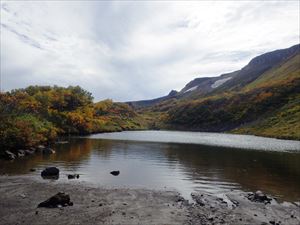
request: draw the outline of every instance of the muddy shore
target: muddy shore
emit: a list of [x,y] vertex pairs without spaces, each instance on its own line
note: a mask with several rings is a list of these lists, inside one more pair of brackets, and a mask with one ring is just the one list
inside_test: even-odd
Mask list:
[[[267,224],[283,224],[300,225],[300,208],[298,204],[285,202],[279,203],[273,199],[269,205],[261,202],[253,202],[248,199],[246,193],[235,191],[219,196],[213,196],[203,193],[193,193],[194,202],[189,202],[181,197],[180,194],[174,191],[158,191],[142,189],[127,189],[123,188],[115,189],[108,189],[86,184],[77,184],[49,182],[41,182],[28,177],[16,176],[0,176],[0,224],[6,225],[29,224],[33,225],[38,224],[45,225],[61,224],[59,225],[74,224],[94,225],[99,224],[177,224],[183,225],[188,224],[233,224],[231,225],[256,224],[260,225]],[[69,194],[74,205],[60,208],[37,208],[38,204],[59,192],[64,192]]]

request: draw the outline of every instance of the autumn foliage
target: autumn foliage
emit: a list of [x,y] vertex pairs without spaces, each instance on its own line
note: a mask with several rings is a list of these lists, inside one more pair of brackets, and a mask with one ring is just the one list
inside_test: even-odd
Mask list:
[[91,94],[78,86],[65,88],[56,86],[52,87],[48,86],[31,86],[27,88],[14,90],[10,92],[0,94],[0,144],[1,150],[35,146],[41,143],[48,143],[54,141],[59,135],[82,134],[88,134],[97,132],[112,131],[117,131],[133,129],[141,129],[142,126],[137,115],[127,104],[121,103],[115,103],[109,100],[93,103],[93,98]]

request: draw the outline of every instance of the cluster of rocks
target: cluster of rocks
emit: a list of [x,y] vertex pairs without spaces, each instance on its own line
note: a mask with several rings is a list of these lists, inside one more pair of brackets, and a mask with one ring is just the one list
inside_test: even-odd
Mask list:
[[247,197],[248,199],[249,200],[255,202],[259,202],[267,204],[271,203],[272,200],[273,199],[269,197],[261,191],[259,190],[254,193],[249,193]]
[[21,150],[11,151],[7,150],[2,154],[2,158],[8,160],[13,160],[17,158],[20,158],[25,156],[32,155],[38,152],[45,154],[54,154],[55,152],[54,150],[48,147],[42,146],[44,145],[40,145],[35,148],[32,147],[28,149],[24,150],[20,149]]

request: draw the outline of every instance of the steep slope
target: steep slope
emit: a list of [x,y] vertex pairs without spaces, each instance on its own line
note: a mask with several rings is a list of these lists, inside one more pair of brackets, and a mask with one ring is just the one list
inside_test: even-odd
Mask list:
[[[191,81],[179,92],[171,91],[169,95],[163,97],[150,100],[146,100],[131,102],[127,102],[131,105],[137,108],[152,107],[156,105],[163,104],[171,100],[195,100],[209,96],[216,95],[226,92],[237,91],[241,90],[250,83],[254,86],[261,81],[255,81],[258,79],[267,71],[277,70],[281,65],[293,58],[294,62],[289,63],[296,65],[295,61],[299,60],[298,58],[294,58],[300,51],[300,45],[298,44],[286,49],[277,50],[263,54],[254,58],[244,67],[240,70],[214,77],[205,77],[197,78]],[[278,71],[277,73],[268,78],[267,74],[265,79],[269,81],[275,78],[279,78],[282,73],[286,74],[286,71]]]
[[270,52],[264,54],[256,57],[250,61],[248,65],[241,69],[235,77],[227,82],[218,89],[218,91],[233,90],[237,90],[252,82],[261,76],[265,72],[283,63],[292,58],[299,53],[300,49],[300,45],[298,44],[286,49],[283,49]]

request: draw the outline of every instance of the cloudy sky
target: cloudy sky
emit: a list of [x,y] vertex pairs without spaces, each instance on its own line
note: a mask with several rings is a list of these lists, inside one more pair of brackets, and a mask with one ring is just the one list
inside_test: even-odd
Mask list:
[[4,91],[31,85],[79,85],[93,93],[95,100],[110,98],[117,101],[148,99],[166,95],[172,89],[180,90],[185,84],[196,77],[215,76],[241,68],[254,56],[272,50],[289,47],[299,43],[299,1],[246,1],[232,2],[211,1],[191,2],[140,2],[60,1],[50,2],[40,1],[1,1],[1,87]]

